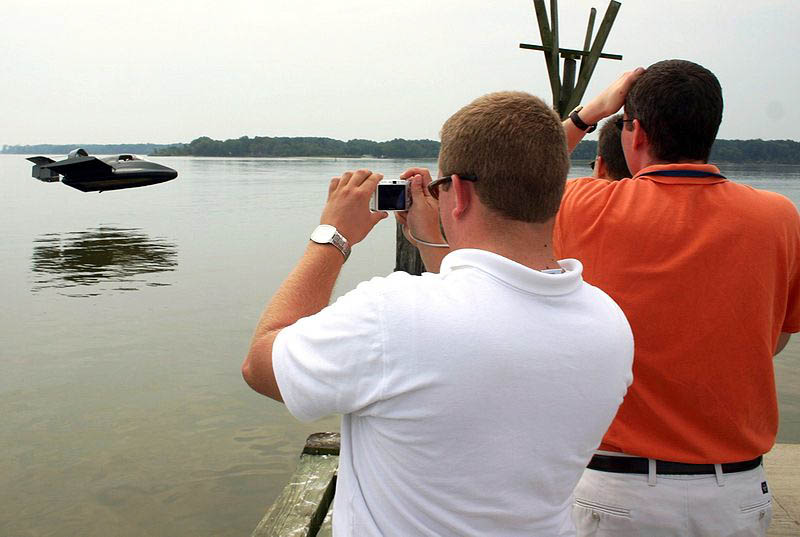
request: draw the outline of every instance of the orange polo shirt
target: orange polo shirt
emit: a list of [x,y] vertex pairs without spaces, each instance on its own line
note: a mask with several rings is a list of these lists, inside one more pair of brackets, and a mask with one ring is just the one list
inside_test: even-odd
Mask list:
[[635,343],[634,380],[600,448],[658,459],[692,463],[719,463],[748,460],[767,452],[774,443],[779,421],[773,369],[773,354],[780,332],[800,332],[800,217],[794,204],[783,196],[726,180],[713,165],[672,164],[646,167],[633,178],[614,182],[590,178],[569,180],[556,222],[554,240],[557,258],[576,258],[584,262],[584,279],[604,290],[621,306],[631,324]]

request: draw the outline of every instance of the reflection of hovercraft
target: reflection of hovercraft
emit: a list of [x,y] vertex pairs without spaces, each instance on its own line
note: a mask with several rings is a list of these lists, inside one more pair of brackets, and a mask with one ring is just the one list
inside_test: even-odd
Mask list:
[[33,177],[45,182],[59,182],[59,175],[63,176],[62,183],[84,192],[114,190],[144,186],[165,182],[177,178],[177,171],[166,166],[144,160],[132,155],[121,155],[98,158],[89,156],[84,149],[76,149],[70,152],[67,159],[58,161],[43,156],[31,157],[26,159],[34,163],[32,171]]

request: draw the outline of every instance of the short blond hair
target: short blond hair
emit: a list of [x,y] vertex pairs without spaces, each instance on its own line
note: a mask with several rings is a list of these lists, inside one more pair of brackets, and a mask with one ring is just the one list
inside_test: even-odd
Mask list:
[[479,179],[474,184],[478,196],[485,205],[505,218],[534,223],[546,222],[558,212],[569,166],[569,158],[564,130],[557,114],[539,98],[524,92],[497,92],[480,97],[459,110],[444,123],[441,132],[441,147],[439,157],[439,168],[442,175],[458,174],[475,176]]

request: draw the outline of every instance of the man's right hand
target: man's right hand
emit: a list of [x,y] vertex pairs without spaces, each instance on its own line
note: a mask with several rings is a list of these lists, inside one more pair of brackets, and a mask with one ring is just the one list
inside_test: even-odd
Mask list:
[[602,120],[618,112],[624,104],[628,93],[635,82],[646,70],[639,66],[635,70],[623,73],[620,77],[602,92],[585,105],[580,113],[580,118],[589,125],[598,123]]

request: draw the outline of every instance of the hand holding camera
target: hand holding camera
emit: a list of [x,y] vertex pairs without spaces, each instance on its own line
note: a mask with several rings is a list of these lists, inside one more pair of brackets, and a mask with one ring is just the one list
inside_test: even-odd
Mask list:
[[332,226],[346,239],[350,246],[362,241],[371,230],[377,222],[387,217],[388,213],[383,211],[375,212],[369,210],[369,201],[383,176],[365,169],[354,172],[344,172],[341,177],[333,178],[330,182],[327,201],[320,219],[320,223]]

